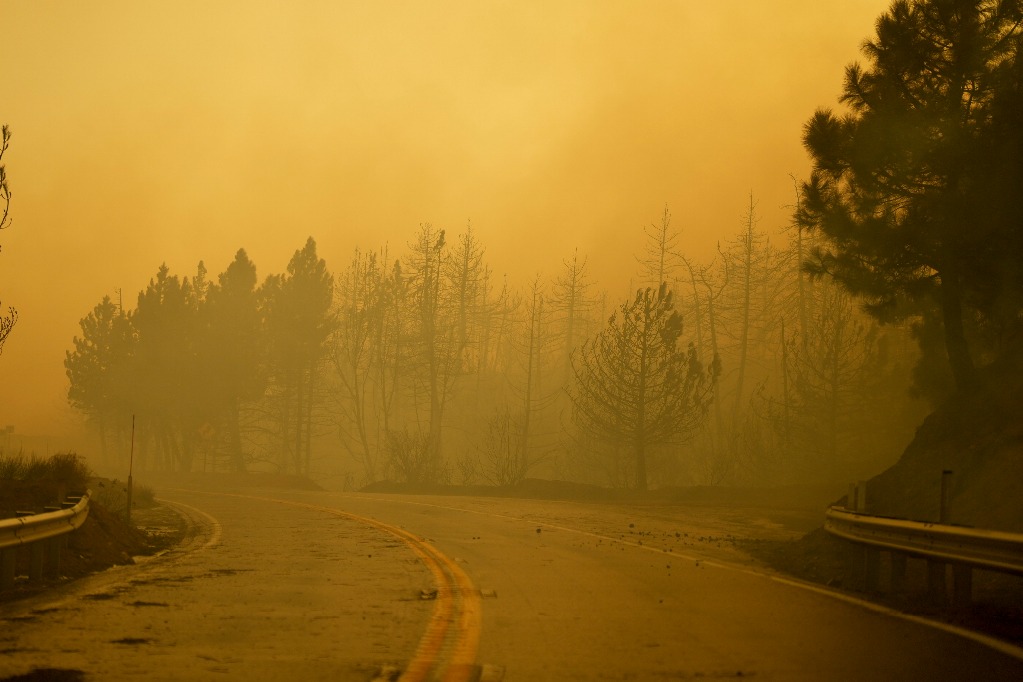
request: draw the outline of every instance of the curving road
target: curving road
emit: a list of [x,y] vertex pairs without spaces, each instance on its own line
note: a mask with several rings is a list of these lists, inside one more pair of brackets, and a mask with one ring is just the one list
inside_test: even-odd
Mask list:
[[174,490],[163,495],[188,521],[192,532],[181,548],[138,566],[106,572],[41,599],[0,607],[0,678],[46,667],[82,671],[86,679],[407,680],[652,680],[685,679],[834,680],[1023,680],[1023,652],[929,626],[772,576],[752,566],[727,540],[730,535],[775,537],[785,531],[751,515],[656,506],[620,506],[483,498],[451,498],[280,491],[207,492]]

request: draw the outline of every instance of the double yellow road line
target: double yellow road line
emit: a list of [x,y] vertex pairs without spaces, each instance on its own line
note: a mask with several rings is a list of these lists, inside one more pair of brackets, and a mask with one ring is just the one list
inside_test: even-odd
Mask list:
[[404,682],[424,682],[428,680],[440,680],[444,682],[467,682],[478,678],[479,668],[476,663],[482,623],[481,594],[457,563],[434,547],[425,539],[401,528],[377,520],[334,508],[281,499],[229,493],[209,493],[219,495],[270,502],[318,511],[366,524],[394,536],[413,551],[432,573],[437,592],[433,613],[413,657],[399,679]]
[[342,512],[344,516],[374,526],[399,538],[416,553],[433,574],[437,590],[436,604],[425,633],[420,641],[415,654],[400,679],[409,682],[417,682],[430,679],[431,673],[438,673],[437,678],[446,682],[469,682],[477,673],[476,660],[481,628],[481,595],[464,571],[452,560],[424,540],[402,529],[371,519]]

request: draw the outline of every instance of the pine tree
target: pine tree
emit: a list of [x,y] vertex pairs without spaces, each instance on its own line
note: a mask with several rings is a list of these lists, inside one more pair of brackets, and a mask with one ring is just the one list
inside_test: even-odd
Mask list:
[[213,394],[227,430],[226,445],[227,455],[231,468],[236,471],[245,471],[247,458],[243,449],[242,436],[243,406],[261,397],[266,380],[263,359],[263,332],[258,308],[256,267],[249,259],[244,249],[239,249],[226,270],[218,276],[218,281],[208,286],[204,316],[207,321],[208,333],[203,354],[209,361],[206,371],[206,385]]
[[[898,0],[878,19],[876,37],[863,45],[867,68],[855,63],[847,68],[842,103],[849,108],[845,116],[819,109],[805,126],[804,143],[813,160],[813,173],[802,189],[803,201],[796,216],[801,225],[824,234],[829,244],[813,253],[813,272],[830,275],[866,299],[869,310],[882,320],[921,314],[922,307],[933,306],[940,310],[946,353],[958,387],[971,383],[977,354],[969,348],[968,327],[972,320],[1003,331],[1018,328],[1022,287],[1018,264],[1023,251],[1019,219],[1021,212],[1019,133],[1019,53],[1023,4],[1018,0]],[[992,195],[992,184],[1005,191]]]
[[74,351],[67,351],[64,364],[69,382],[68,401],[75,408],[84,414],[89,422],[95,426],[99,434],[103,460],[111,464],[120,464],[111,453],[111,446],[117,443],[117,437],[126,424],[132,408],[134,384],[132,374],[135,339],[130,318],[120,312],[109,296],[105,297],[80,323],[82,335],[73,339]]
[[157,461],[148,463],[155,468],[187,471],[191,469],[192,444],[203,418],[197,414],[197,402],[205,398],[202,373],[196,363],[198,314],[191,282],[171,274],[167,265],[163,264],[145,290],[140,293],[132,322],[138,338],[135,368],[136,386],[134,410],[139,416],[140,434],[140,460],[145,463],[150,442],[156,443]]
[[309,474],[311,466],[311,442],[315,411],[322,398],[317,386],[318,367],[324,356],[326,343],[335,322],[332,314],[333,280],[324,260],[318,257],[314,239],[309,237],[304,247],[295,252],[287,267],[287,273],[271,286],[272,296],[270,303],[270,330],[272,335],[274,372],[284,399],[281,408],[283,447],[292,460],[286,464],[297,473]]
[[570,393],[573,405],[573,419],[583,433],[631,450],[634,467],[632,479],[637,489],[646,490],[649,481],[648,458],[651,448],[668,443],[680,443],[688,438],[705,416],[712,384],[712,370],[706,370],[696,357],[695,346],[690,342],[687,349],[681,346],[682,318],[675,309],[672,294],[663,283],[658,289],[639,290],[634,299],[625,303],[611,316],[607,327],[582,347],[574,359],[575,382]]

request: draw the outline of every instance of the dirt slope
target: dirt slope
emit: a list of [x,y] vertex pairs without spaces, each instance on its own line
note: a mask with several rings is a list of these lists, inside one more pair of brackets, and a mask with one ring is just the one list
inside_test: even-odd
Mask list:
[[867,483],[867,506],[870,513],[936,522],[939,512],[942,470],[952,470],[949,522],[983,528],[1023,532],[1023,352],[983,369],[974,387],[950,400],[927,418],[898,463]]

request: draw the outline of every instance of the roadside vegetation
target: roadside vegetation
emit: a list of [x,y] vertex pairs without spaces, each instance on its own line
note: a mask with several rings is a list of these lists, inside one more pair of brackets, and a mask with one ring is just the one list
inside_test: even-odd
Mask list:
[[[800,267],[818,238],[792,226],[773,236],[760,227],[752,197],[732,237],[708,262],[685,256],[669,212],[637,236],[636,274],[630,291],[604,291],[589,277],[584,254],[570,254],[560,272],[530,278],[523,287],[496,276],[486,262],[484,245],[471,226],[452,239],[446,231],[423,224],[401,254],[384,248],[356,252],[340,270],[331,272],[312,240],[294,254],[285,274],[260,278],[244,250],[215,278],[200,264],[193,275],[181,276],[162,266],[132,308],[105,297],[85,318],[66,360],[71,404],[85,416],[97,437],[97,466],[125,472],[135,414],[135,471],[271,472],[307,476],[329,487],[360,487],[382,481],[416,484],[511,485],[532,477],[631,489],[702,485],[781,485],[855,480],[894,462],[927,407],[907,395],[918,354],[909,321],[883,326],[860,309],[855,298],[829,279],[812,280]],[[619,351],[640,339],[646,351],[631,356]]]
[[[59,453],[45,459],[34,455],[6,455],[0,452],[0,518],[12,516],[15,511],[38,511],[43,507],[58,504],[68,495],[79,495],[91,489],[91,503],[100,505],[109,511],[124,516],[127,503],[127,486],[125,482],[97,477],[82,457],[74,453]],[[156,505],[154,489],[150,486],[134,484],[132,493],[133,509],[145,509]]]
[[48,458],[34,456],[0,454],[0,517],[13,516],[15,511],[38,511],[45,506],[57,504],[67,495],[84,493],[93,474],[83,459],[74,453],[56,454]]
[[[70,535],[61,560],[61,578],[75,578],[119,564],[133,563],[133,556],[149,554],[174,544],[180,537],[181,529],[157,534],[127,523],[125,516],[125,486],[119,482],[95,477],[83,458],[73,453],[56,454],[48,458],[0,453],[0,519],[14,517],[17,512],[26,511],[42,513],[45,507],[57,505],[67,495],[93,490],[89,505],[89,514],[83,525]],[[22,598],[46,587],[49,581],[27,582],[24,578],[28,571],[28,552],[17,552],[15,589],[0,593],[0,601]],[[148,509],[155,505],[151,488],[135,489],[133,509]]]

